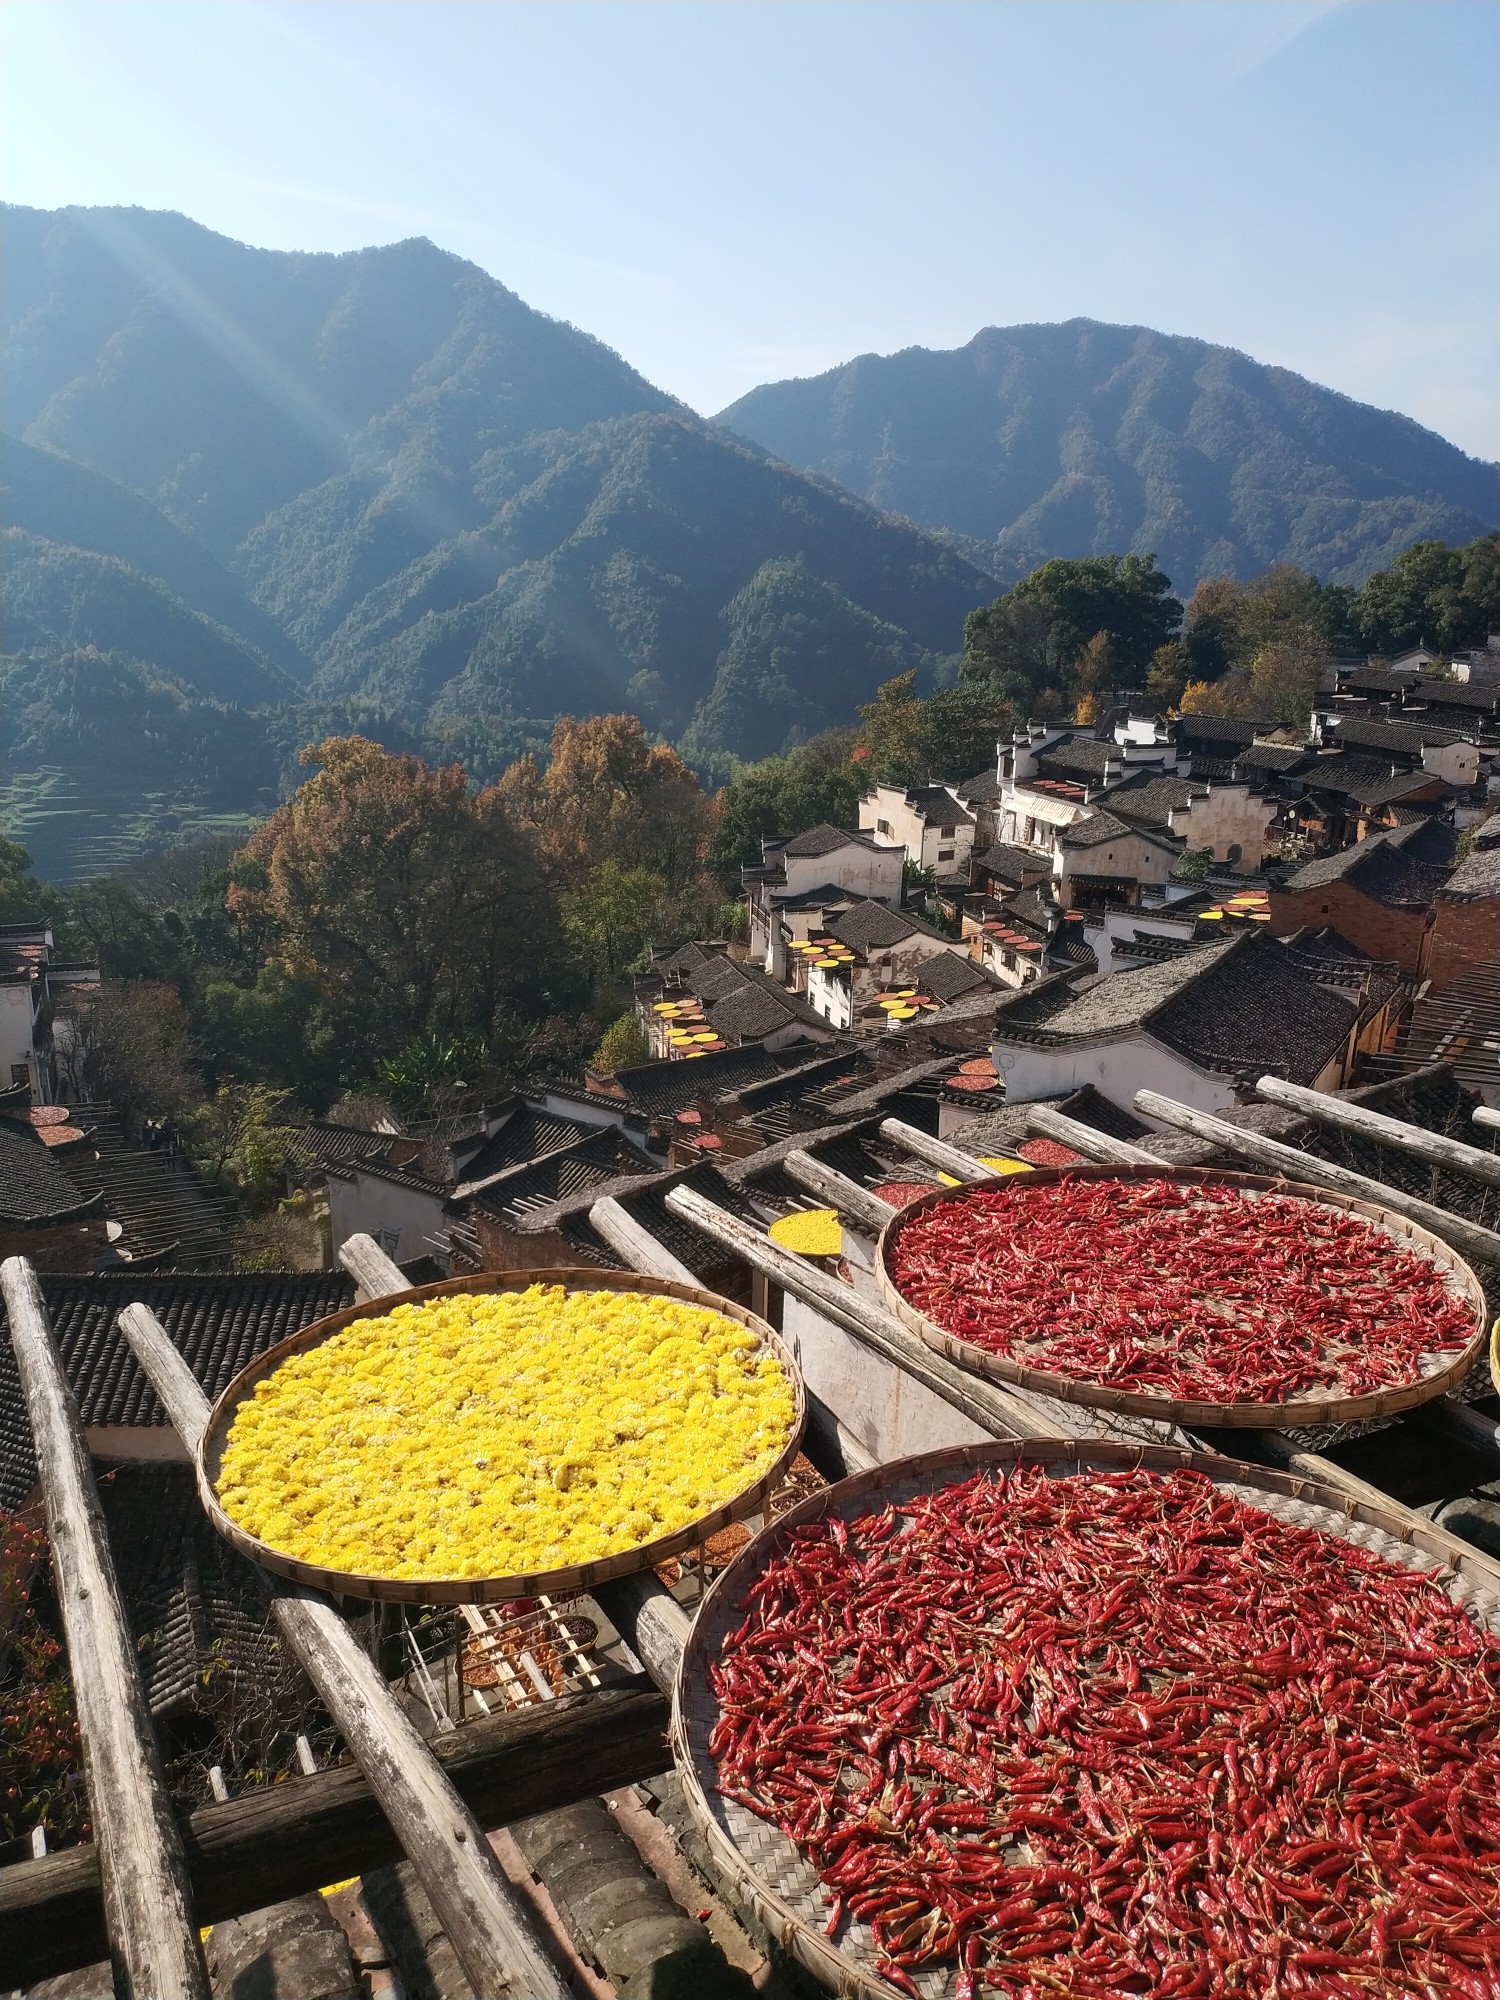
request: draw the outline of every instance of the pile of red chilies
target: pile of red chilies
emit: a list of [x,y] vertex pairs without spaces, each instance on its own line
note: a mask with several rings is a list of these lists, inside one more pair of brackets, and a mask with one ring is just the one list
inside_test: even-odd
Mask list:
[[912,1218],[896,1234],[890,1268],[902,1296],[949,1332],[981,1348],[1060,1375],[1131,1390],[1221,1403],[1286,1401],[1307,1394],[1355,1396],[1416,1381],[1425,1355],[1455,1355],[1475,1334],[1474,1309],[1446,1285],[1437,1264],[1362,1219],[1309,1201],[1268,1194],[1253,1198],[1228,1184],[1100,1181],[1069,1178],[1037,1185],[1019,1177],[1001,1186],[973,1186]]
[[856,1918],[874,1927],[882,1975],[910,1994],[916,1970],[949,1967],[958,2000],[988,1988],[1021,2000],[1117,2000],[1121,1997],[1495,2000],[1500,1983],[1500,1647],[1431,1580],[1318,1531],[1288,1526],[1193,1473],[1051,1476],[1026,1465],[846,1522],[835,1517],[797,1528],[745,1597],[746,1615],[711,1672],[721,1712],[710,1742],[721,1791],[781,1828],[816,1866],[831,1900],[830,1937]]

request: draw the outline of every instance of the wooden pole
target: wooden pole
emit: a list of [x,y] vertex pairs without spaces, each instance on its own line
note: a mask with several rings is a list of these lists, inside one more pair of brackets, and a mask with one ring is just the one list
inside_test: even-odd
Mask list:
[[795,1254],[775,1245],[762,1233],[684,1184],[667,1193],[667,1206],[782,1287],[823,1314],[995,1436],[1058,1436],[1059,1424],[1044,1417],[1026,1399],[999,1384],[961,1369],[927,1347],[893,1316]]
[[1151,1090],[1136,1092],[1135,1109],[1168,1125],[1194,1133],[1276,1175],[1324,1187],[1400,1214],[1454,1245],[1468,1257],[1487,1263],[1500,1263],[1500,1235],[1378,1181],[1320,1159],[1215,1116],[1181,1104]]
[[12,1346],[35,1445],[54,1575],[66,1640],[117,2000],[209,2000],[210,1987],[199,1940],[187,1868],[120,1591],[79,1412],[52,1338],[46,1307],[34,1269],[26,1259],[13,1257],[0,1266],[0,1286],[8,1311]]
[[1500,1188],[1500,1157],[1350,1102],[1266,1075],[1257,1080],[1255,1089],[1262,1098],[1297,1111],[1322,1124],[1356,1134],[1449,1171]]
[[794,1150],[785,1156],[782,1165],[789,1177],[877,1238],[897,1210],[848,1177],[818,1161],[804,1151]]
[[[202,1806],[182,1820],[182,1836],[199,1922],[213,1923],[316,1890],[330,1881],[401,1861],[405,1854],[364,1774],[350,1761],[306,1777],[256,1788],[226,1802]],[[636,1681],[477,1720],[433,1738],[430,1748],[480,1825],[491,1828],[567,1806],[598,1792],[653,1777],[669,1766],[668,1706],[661,1693]],[[0,1963],[6,1983],[24,1987],[99,1960],[107,1954],[97,1848],[86,1844],[0,1870]]]
[[883,1120],[879,1128],[881,1135],[915,1157],[966,1184],[998,1178],[994,1169],[982,1165],[979,1160],[901,1120],[892,1118]]
[[339,1250],[339,1260],[355,1281],[358,1299],[362,1303],[386,1294],[411,1289],[405,1276],[394,1262],[368,1234],[359,1233],[349,1237]]
[[1139,1146],[1098,1131],[1064,1114],[1049,1104],[1039,1103],[1028,1109],[1027,1123],[1029,1132],[1056,1140],[1092,1161],[1109,1164],[1163,1166],[1161,1158]]
[[[476,1994],[487,1996],[507,1988],[538,2000],[567,2000],[569,1988],[549,1956],[531,1918],[506,1880],[480,1828],[329,1597],[276,1579],[268,1579],[274,1621],[304,1668],[366,1777],[411,1861]],[[210,1411],[207,1399],[167,1332],[144,1305],[132,1304],[119,1315],[120,1327],[190,1452],[196,1453]]]
[[631,1215],[615,1197],[607,1197],[594,1204],[589,1213],[591,1223],[610,1246],[625,1258],[630,1267],[645,1274],[697,1286],[701,1283],[698,1276],[679,1260]]
[[1484,1129],[1500,1130],[1500,1111],[1487,1106],[1480,1106],[1475,1109],[1472,1115],[1473,1122]]

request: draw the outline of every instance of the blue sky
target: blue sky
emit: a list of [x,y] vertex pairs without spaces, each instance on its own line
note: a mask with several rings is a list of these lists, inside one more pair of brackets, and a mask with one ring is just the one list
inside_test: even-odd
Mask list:
[[1477,454],[1500,457],[1500,13],[1494,0],[1011,0],[631,4],[445,4],[253,4],[253,0],[8,0],[0,17],[0,169],[6,199],[38,206],[123,202],[176,210],[263,247],[339,250],[420,234],[473,259],[541,309],[585,327],[706,415],[763,380],[816,372],[862,352],[961,345],[981,326],[1087,315],[1219,340],[1420,420]]

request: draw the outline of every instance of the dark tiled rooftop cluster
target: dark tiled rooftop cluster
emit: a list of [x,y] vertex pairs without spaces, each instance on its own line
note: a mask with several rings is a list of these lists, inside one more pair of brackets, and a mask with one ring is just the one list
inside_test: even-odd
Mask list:
[[[166,1421],[160,1405],[117,1326],[117,1314],[126,1305],[140,1300],[160,1319],[210,1399],[215,1398],[251,1359],[301,1328],[354,1302],[352,1281],[342,1272],[161,1276],[125,1271],[75,1276],[41,1276],[58,1350],[86,1426],[150,1425]],[[15,1506],[30,1492],[36,1478],[32,1447],[4,1311],[0,1306],[0,1505]]]
[[50,1149],[27,1127],[0,1118],[0,1222],[38,1225],[70,1217],[86,1206],[91,1195],[76,1184]]

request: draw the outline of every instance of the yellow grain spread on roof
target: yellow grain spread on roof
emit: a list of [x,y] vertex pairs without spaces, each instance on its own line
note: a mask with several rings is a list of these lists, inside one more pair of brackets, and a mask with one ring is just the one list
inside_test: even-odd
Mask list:
[[772,1222],[768,1231],[770,1239],[782,1247],[806,1255],[838,1255],[842,1250],[842,1228],[837,1210],[828,1207],[790,1212]]
[[219,1502],[234,1521],[281,1552],[330,1569],[400,1578],[481,1578],[567,1567],[640,1546],[706,1515],[767,1473],[788,1442],[796,1406],[786,1371],[746,1327],[713,1310],[665,1297],[534,1286],[523,1292],[453,1295],[352,1322],[318,1347],[287,1358],[239,1408],[229,1432],[218,1481]]

